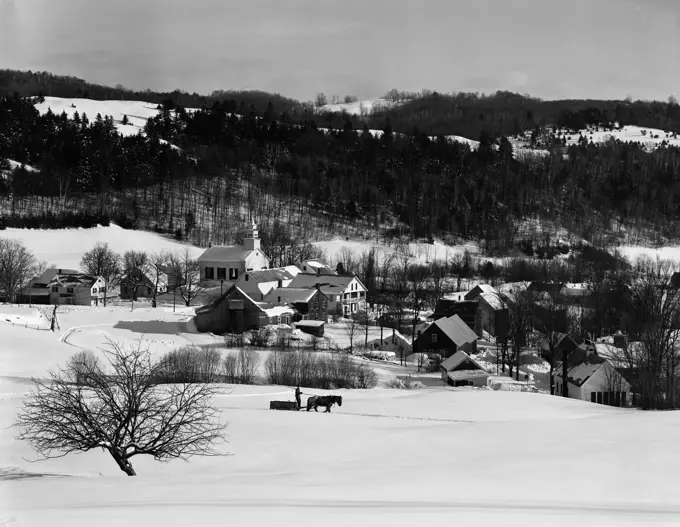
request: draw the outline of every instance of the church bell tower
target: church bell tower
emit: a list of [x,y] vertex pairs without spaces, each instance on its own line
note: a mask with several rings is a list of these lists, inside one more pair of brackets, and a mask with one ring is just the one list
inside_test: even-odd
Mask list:
[[261,240],[259,239],[257,227],[256,223],[251,220],[251,224],[248,228],[247,232],[247,236],[245,239],[244,248],[251,251],[260,250],[260,244]]

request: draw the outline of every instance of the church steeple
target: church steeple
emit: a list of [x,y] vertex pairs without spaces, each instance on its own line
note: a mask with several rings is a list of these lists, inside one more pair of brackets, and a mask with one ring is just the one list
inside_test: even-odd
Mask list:
[[260,250],[260,245],[261,241],[259,238],[258,233],[257,226],[255,222],[251,220],[251,224],[247,230],[247,236],[245,240],[244,246],[246,250]]

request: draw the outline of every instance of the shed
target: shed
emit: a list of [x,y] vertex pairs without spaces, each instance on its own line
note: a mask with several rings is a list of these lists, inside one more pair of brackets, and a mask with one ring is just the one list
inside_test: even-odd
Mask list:
[[449,385],[454,386],[477,386],[482,387],[487,385],[487,381],[490,375],[476,360],[463,351],[459,350],[440,365],[440,370],[442,375],[442,379]]
[[300,329],[302,332],[318,337],[323,337],[325,330],[325,322],[321,321],[309,320],[299,321],[294,324],[296,328]]

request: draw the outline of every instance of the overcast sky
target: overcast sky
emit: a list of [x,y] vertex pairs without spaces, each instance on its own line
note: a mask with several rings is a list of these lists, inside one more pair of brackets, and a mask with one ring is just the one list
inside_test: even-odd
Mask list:
[[309,100],[317,92],[373,98],[391,89],[490,92],[503,89],[547,98],[650,98],[666,100],[671,93],[680,98],[680,0],[246,0],[239,2],[228,0],[0,0],[0,67],[47,70],[110,85],[121,84],[134,89],[182,89],[207,93],[215,89],[261,89]]

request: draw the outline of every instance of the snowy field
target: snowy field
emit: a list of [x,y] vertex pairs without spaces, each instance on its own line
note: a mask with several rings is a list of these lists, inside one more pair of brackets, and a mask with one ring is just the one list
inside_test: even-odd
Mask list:
[[[79,98],[45,97],[45,102],[34,105],[41,114],[46,114],[49,108],[54,114],[59,115],[64,111],[71,119],[77,111],[81,117],[85,113],[91,122],[95,120],[97,114],[101,114],[102,118],[106,116],[112,117],[119,133],[125,136],[135,135],[143,131],[148,119],[155,116],[159,113],[157,104],[140,101],[111,100],[103,101]],[[121,124],[125,115],[128,119],[128,125]]]
[[106,242],[113,251],[122,254],[128,250],[143,250],[151,253],[166,250],[173,252],[180,252],[189,247],[193,258],[200,256],[204,250],[196,247],[178,242],[170,237],[162,236],[154,232],[126,230],[116,225],[104,226],[88,229],[79,228],[75,229],[45,230],[9,228],[0,232],[0,237],[12,238],[21,240],[37,259],[54,265],[58,268],[79,269],[82,256],[98,242]]
[[[163,525],[213,524],[322,526],[371,525],[400,526],[449,524],[490,525],[676,525],[680,524],[679,484],[673,475],[680,470],[680,461],[673,453],[680,438],[680,415],[676,412],[640,412],[537,394],[435,386],[411,390],[334,390],[343,396],[343,406],[334,408],[332,414],[269,411],[270,400],[294,400],[290,386],[231,386],[216,401],[230,427],[223,457],[159,463],[142,457],[134,459],[138,477],[126,477],[106,453],[95,451],[37,463],[29,446],[14,439],[13,423],[31,376],[42,376],[82,348],[100,348],[106,337],[129,344],[140,338],[157,353],[190,343],[219,343],[220,338],[192,333],[189,310],[174,314],[171,308],[59,308],[57,332],[26,328],[3,320],[43,321],[40,310],[23,306],[0,306],[0,525],[24,526]],[[381,376],[414,373],[413,367],[371,363]],[[303,388],[304,397],[327,392]]]

